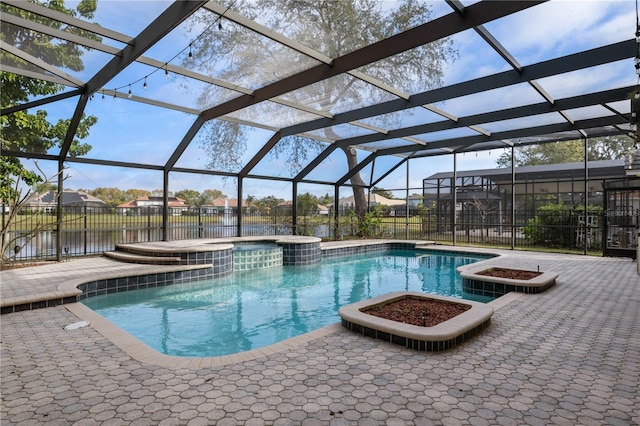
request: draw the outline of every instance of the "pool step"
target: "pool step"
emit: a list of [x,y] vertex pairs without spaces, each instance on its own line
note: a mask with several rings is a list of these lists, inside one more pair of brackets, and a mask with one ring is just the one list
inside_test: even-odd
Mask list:
[[120,251],[103,252],[105,256],[112,259],[130,263],[165,265],[181,264],[181,258],[178,256],[154,256],[131,253]]

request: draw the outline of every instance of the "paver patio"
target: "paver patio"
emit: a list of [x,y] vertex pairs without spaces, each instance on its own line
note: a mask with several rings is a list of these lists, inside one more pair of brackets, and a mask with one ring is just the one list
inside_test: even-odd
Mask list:
[[[495,302],[491,326],[470,341],[444,352],[424,353],[356,335],[334,324],[298,343],[280,346],[269,355],[217,366],[199,367],[196,363],[175,367],[142,362],[128,354],[91,326],[65,332],[64,326],[79,320],[65,305],[1,315],[1,424],[84,425],[351,425],[496,424],[625,425],[640,424],[640,278],[632,261],[624,259],[503,251],[504,256],[487,262],[502,266],[559,271],[557,285],[539,295],[508,296]],[[47,266],[0,272],[2,299],[55,292],[63,281],[95,276],[116,267],[125,271],[133,266],[138,272],[147,266],[122,264],[102,258],[88,258]]]

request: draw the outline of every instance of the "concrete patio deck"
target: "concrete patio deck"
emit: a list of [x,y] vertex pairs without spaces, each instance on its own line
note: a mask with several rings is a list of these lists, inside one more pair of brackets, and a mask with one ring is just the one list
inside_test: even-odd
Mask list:
[[[491,250],[504,256],[486,261],[488,265],[560,272],[557,285],[538,295],[508,295],[491,303],[495,310],[490,326],[472,340],[445,352],[424,353],[360,336],[333,325],[251,357],[238,356],[215,365],[211,362],[165,363],[139,360],[105,337],[94,325],[65,332],[63,327],[80,319],[64,305],[1,315],[1,397],[0,424],[101,425],[451,425],[549,425],[640,425],[640,278],[632,261],[623,259]],[[3,304],[8,300],[34,300],[44,294],[64,297],[70,284],[105,274],[156,271],[167,266],[128,265],[103,258],[85,258],[51,265],[0,272],[0,287]]]

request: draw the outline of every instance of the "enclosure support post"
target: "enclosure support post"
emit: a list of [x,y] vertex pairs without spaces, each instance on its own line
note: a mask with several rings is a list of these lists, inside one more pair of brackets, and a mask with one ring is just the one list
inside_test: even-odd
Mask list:
[[293,235],[298,235],[297,232],[297,182],[293,180],[292,185],[292,207],[291,211],[292,217],[292,231]]
[[62,217],[64,182],[64,178],[63,174],[64,170],[64,163],[62,159],[58,161],[58,196],[57,201],[56,224],[56,261],[60,262],[62,259]]
[[242,228],[243,224],[243,202],[242,204],[243,196],[243,178],[239,176],[238,178],[237,185],[237,226],[236,234],[239,238],[243,236]]
[[584,208],[583,239],[583,254],[586,255],[588,251],[588,243],[590,239],[588,232],[590,231],[588,227],[588,196],[589,192],[588,183],[588,139],[586,135],[584,135],[584,201]]
[[515,203],[516,198],[515,195],[515,148],[513,144],[511,147],[511,250],[515,250],[515,241],[516,221],[515,212],[516,214]]
[[169,172],[165,169],[163,172],[163,203],[162,226],[162,232],[161,241],[169,241],[168,234],[169,236],[168,214],[169,194],[168,196],[169,188],[169,181],[168,176]]
[[452,193],[452,227],[452,240],[454,247],[457,242],[457,238],[456,234],[457,230],[457,177],[457,154],[455,151],[453,154],[453,179],[451,187]]
[[406,214],[405,235],[405,239],[408,240],[409,238],[409,222],[410,218],[409,211],[409,177],[410,173],[409,164],[410,159],[407,159],[406,164],[406,203],[405,201],[406,208]]
[[339,189],[338,185],[335,185],[334,188],[334,240],[336,241],[340,240],[339,225]]

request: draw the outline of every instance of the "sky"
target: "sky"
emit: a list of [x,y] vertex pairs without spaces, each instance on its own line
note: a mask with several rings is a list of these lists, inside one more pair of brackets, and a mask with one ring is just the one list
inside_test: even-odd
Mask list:
[[[635,32],[635,3],[630,0],[599,1],[559,0],[549,2],[503,19],[488,23],[486,27],[523,66],[631,38]],[[129,161],[162,165],[194,121],[195,115],[163,109],[119,98],[95,96],[88,105],[85,113],[98,116],[99,120],[86,140],[92,147],[88,157],[120,161]],[[162,188],[162,172],[137,169],[124,169],[67,162],[65,187],[72,189],[93,189],[100,187],[134,188],[152,190]],[[104,89],[125,93],[131,88],[133,94],[195,107],[192,91],[180,85],[175,79],[165,78],[163,70],[135,64],[106,85]],[[508,70],[509,66],[472,31],[452,37],[460,56],[445,69],[444,86]],[[587,71],[540,80],[540,84],[556,99],[588,91],[595,87],[604,89],[637,83],[632,61],[625,61]],[[171,3],[166,1],[137,1],[99,0],[94,22],[133,37]],[[542,101],[541,97],[527,85],[523,84],[495,91],[495,96],[471,96],[455,99],[436,106],[459,116]],[[232,199],[238,191],[235,179],[171,172],[170,190],[174,192],[186,189],[219,189]],[[453,170],[453,155],[409,161],[409,193],[420,193],[423,179],[433,174]],[[162,61],[170,61],[177,55],[185,55],[189,44],[200,29],[194,27],[190,33],[182,26],[144,55]],[[260,198],[274,194],[277,198],[292,199],[291,184],[286,182],[249,179],[243,183],[243,194]],[[456,160],[457,170],[494,168],[503,149],[475,154],[458,155]],[[85,71],[72,75],[85,81],[110,60],[109,54],[91,52],[84,55]],[[345,160],[337,155],[331,157],[312,172],[314,176],[342,176],[346,166]],[[194,141],[177,164],[182,167],[202,167],[207,156]],[[73,113],[78,99],[74,98],[45,107],[51,119],[69,118]],[[387,189],[398,189],[407,187],[407,167],[401,166],[377,186]],[[250,158],[274,132],[259,129],[248,142],[246,158]],[[284,160],[270,158],[258,166],[256,170],[277,170],[280,176],[287,177],[291,175]],[[309,192],[315,195],[333,194],[333,187],[304,184],[297,189],[299,193]],[[450,12],[449,7],[442,1],[431,2],[437,17]],[[377,176],[384,171],[385,164],[394,164],[398,158],[380,159],[373,173]],[[55,173],[56,164],[40,161],[40,165],[48,173]],[[507,123],[491,123],[491,131],[499,130]],[[105,43],[122,49],[122,44],[104,39]],[[343,189],[339,196],[350,196],[350,190]],[[386,2],[384,7],[394,7],[393,2]],[[393,192],[397,196],[405,196],[403,191]],[[589,115],[589,111],[575,111],[579,114]],[[144,90],[142,84],[145,79],[149,86]],[[549,117],[551,123],[558,117]],[[68,7],[76,3],[67,1]]]

